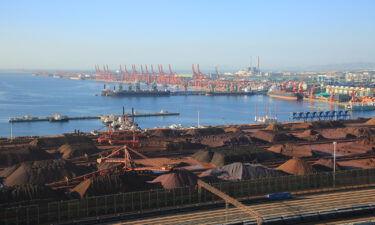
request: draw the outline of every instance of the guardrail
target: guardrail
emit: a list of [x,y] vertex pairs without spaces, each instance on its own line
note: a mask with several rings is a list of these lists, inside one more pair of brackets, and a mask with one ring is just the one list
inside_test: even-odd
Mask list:
[[[170,190],[166,190],[162,189],[136,192],[132,192],[109,195],[89,197],[82,199],[52,202],[38,205],[32,205],[8,208],[0,208],[0,225],[37,224],[48,224],[81,219],[89,217],[95,217],[120,213],[131,214],[140,214],[145,211],[156,210],[161,210],[172,207],[182,207],[188,205],[215,202],[222,200],[208,191],[203,189],[199,190],[195,187],[183,187]],[[333,187],[333,172],[326,172],[307,175],[272,177],[235,182],[217,183],[211,185],[234,198],[240,198],[264,195],[269,193],[303,191]],[[375,184],[375,169],[364,169],[358,170],[336,171],[336,178],[335,187],[340,187],[370,184]]]

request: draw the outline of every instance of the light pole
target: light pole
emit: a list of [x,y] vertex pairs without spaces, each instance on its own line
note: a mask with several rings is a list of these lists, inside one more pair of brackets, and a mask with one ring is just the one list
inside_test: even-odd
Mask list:
[[10,122],[10,138],[13,139],[13,124],[14,123]]
[[335,187],[335,183],[336,167],[336,150],[337,142],[333,142],[333,151],[334,149],[333,154],[333,187]]
[[198,110],[198,119],[197,123],[199,124],[197,124],[199,129],[200,125],[200,112]]

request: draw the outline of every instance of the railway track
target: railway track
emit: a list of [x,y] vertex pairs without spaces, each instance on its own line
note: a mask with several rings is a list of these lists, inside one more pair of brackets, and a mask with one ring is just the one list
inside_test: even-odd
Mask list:
[[[298,214],[312,212],[317,212],[327,210],[331,210],[340,207],[349,207],[359,205],[371,204],[375,202],[375,188],[368,188],[370,189],[343,191],[319,194],[298,195],[294,199],[278,201],[268,201],[258,202],[248,205],[249,208],[256,211],[264,217],[273,217]],[[148,225],[157,224],[219,224],[231,222],[237,222],[255,219],[236,208],[229,208],[227,209],[203,210],[201,211],[181,213],[173,215],[168,215],[142,219],[125,221],[121,222],[116,222],[116,224],[150,224]],[[115,223],[107,223],[111,225]]]

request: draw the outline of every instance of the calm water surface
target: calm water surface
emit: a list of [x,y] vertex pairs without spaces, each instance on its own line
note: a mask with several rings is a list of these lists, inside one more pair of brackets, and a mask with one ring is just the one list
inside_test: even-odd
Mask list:
[[[253,123],[256,112],[261,116],[267,107],[270,115],[276,113],[280,121],[288,121],[290,112],[297,111],[332,110],[336,107],[323,103],[311,103],[307,101],[299,102],[281,100],[258,95],[252,96],[186,96],[152,97],[114,98],[99,96],[104,83],[94,81],[59,79],[33,76],[27,73],[8,73],[2,72],[0,76],[0,137],[10,137],[10,126],[7,120],[11,117],[21,117],[28,112],[31,116],[46,117],[58,112],[64,115],[74,116],[105,115],[115,113],[121,114],[123,105],[127,113],[133,106],[139,113],[147,113],[158,112],[163,109],[172,112],[180,112],[180,116],[176,116],[141,118],[135,118],[142,128],[146,128],[166,126],[173,124],[181,124],[185,126],[196,126],[199,112],[201,125],[237,124],[246,123]],[[13,136],[20,136],[59,134],[70,132],[76,129],[84,131],[91,131],[102,127],[100,120],[80,120],[58,123],[43,122],[21,123],[13,123]],[[354,113],[353,117],[364,117],[375,116],[375,112],[367,112],[363,113]]]

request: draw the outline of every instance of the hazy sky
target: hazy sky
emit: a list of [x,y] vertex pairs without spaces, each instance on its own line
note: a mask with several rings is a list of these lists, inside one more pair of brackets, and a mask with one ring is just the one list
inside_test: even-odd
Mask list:
[[250,56],[261,56],[261,68],[273,69],[326,64],[363,62],[375,62],[375,0],[294,0],[276,0],[272,1],[246,0],[241,1],[229,0],[183,0],[179,1],[155,0],[144,1],[140,0],[118,1],[91,0],[31,1],[3,0],[0,3],[0,68],[85,69],[92,69],[95,64],[107,64],[113,68],[120,64],[172,64],[176,70],[189,69],[192,63],[200,63],[202,68],[211,70],[215,65],[223,69],[244,67],[249,64]]

